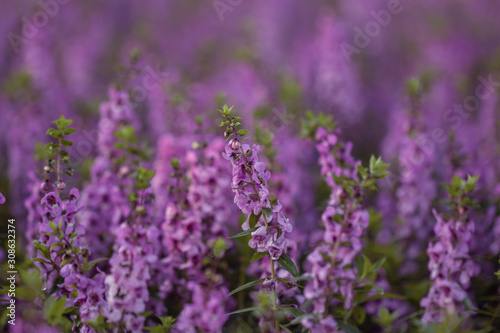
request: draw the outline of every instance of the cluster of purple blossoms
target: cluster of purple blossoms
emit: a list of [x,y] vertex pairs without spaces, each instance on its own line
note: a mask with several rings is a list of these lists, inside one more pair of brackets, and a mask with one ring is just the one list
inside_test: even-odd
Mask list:
[[136,191],[137,197],[131,204],[130,214],[126,221],[116,227],[117,232],[114,247],[114,253],[109,261],[110,267],[110,273],[105,277],[106,292],[108,307],[104,315],[108,321],[117,325],[116,332],[123,328],[132,332],[138,332],[142,330],[146,318],[140,314],[146,311],[149,297],[148,283],[151,277],[150,273],[158,259],[157,250],[159,231],[152,222],[152,201],[151,203],[152,193],[150,189]]
[[355,189],[354,195],[349,195],[345,188],[336,182],[335,177],[344,177],[358,181],[356,167],[361,164],[355,161],[350,154],[352,145],[339,142],[337,134],[329,133],[323,128],[318,128],[316,132],[316,148],[320,155],[319,162],[321,169],[321,173],[332,190],[327,207],[321,216],[325,229],[322,241],[308,256],[310,279],[305,288],[304,293],[305,298],[313,300],[313,311],[320,319],[318,324],[309,319],[303,321],[303,325],[312,330],[320,332],[335,332],[331,327],[336,327],[335,321],[331,316],[327,316],[328,308],[333,300],[329,296],[339,293],[344,299],[344,305],[347,310],[353,306],[354,289],[358,276],[356,269],[353,265],[356,255],[360,254],[362,247],[362,237],[369,223],[369,213],[360,205],[361,189]]
[[[116,234],[119,224],[130,215],[130,207],[124,187],[130,183],[130,171],[132,166],[128,163],[117,163],[116,160],[123,156],[124,152],[116,147],[118,140],[115,133],[126,125],[137,129],[138,123],[127,93],[111,88],[109,92],[109,101],[103,102],[100,106],[100,118],[97,132],[98,154],[90,170],[90,182],[83,187],[81,202],[85,208],[79,218],[79,222],[86,228],[87,238],[93,243],[93,255],[97,257],[109,255],[113,240],[112,236]],[[106,224],[101,221],[108,221]]]
[[225,148],[224,158],[232,163],[233,169],[233,176],[231,185],[235,194],[234,201],[244,214],[248,214],[248,218],[242,225],[242,230],[247,230],[251,229],[250,222],[252,215],[260,217],[254,226],[259,228],[251,233],[252,238],[249,242],[249,246],[259,252],[264,252],[268,251],[272,260],[278,260],[285,251],[287,242],[285,234],[292,232],[293,228],[287,217],[285,217],[282,211],[282,206],[278,200],[275,206],[272,208],[270,193],[267,186],[267,182],[271,176],[270,172],[265,168],[265,164],[259,161],[258,154],[261,146],[255,145],[242,144],[237,138],[233,138],[228,143]]
[[425,323],[434,322],[442,322],[446,316],[461,315],[465,313],[464,301],[468,298],[467,290],[470,285],[471,277],[475,276],[478,272],[478,267],[470,257],[469,251],[474,232],[474,223],[465,219],[448,219],[440,215],[436,210],[432,210],[437,222],[434,228],[435,235],[439,239],[434,243],[430,242],[427,251],[429,258],[429,262],[428,267],[430,271],[430,277],[432,281],[432,285],[426,297],[421,300],[420,305],[426,309],[421,321]]
[[221,285],[216,288],[200,284],[196,282],[188,282],[186,288],[191,292],[191,302],[184,305],[183,309],[179,315],[173,332],[180,333],[180,332],[191,333],[203,332],[212,333],[223,332],[223,327],[228,317],[224,305],[226,301],[228,290]]
[[[75,188],[71,189],[68,199],[62,199],[58,191],[54,191],[54,188],[49,181],[44,181],[41,186],[48,190],[40,202],[40,214],[43,220],[39,223],[38,240],[35,244],[40,244],[47,249],[53,248],[48,257],[44,251],[38,251],[36,255],[40,260],[35,262],[44,277],[46,282],[52,282],[51,276],[54,277],[59,273],[54,267],[61,268],[61,263],[67,259],[74,260],[79,263],[83,262],[83,258],[88,252],[84,243],[84,228],[76,223],[75,215],[80,209],[76,209],[76,201],[79,196],[79,191]],[[75,248],[79,250],[76,252],[72,251]]]
[[[425,222],[430,216],[430,208],[433,200],[436,194],[436,186],[435,182],[432,178],[433,166],[433,156],[423,151],[418,144],[419,140],[423,140],[423,135],[418,133],[413,137],[409,136],[404,138],[401,143],[399,158],[400,165],[403,171],[400,185],[396,191],[397,201],[397,208],[399,215],[403,222],[401,226],[397,228],[398,238],[402,241],[406,240],[407,248],[407,263],[412,263],[415,259],[422,251],[425,240],[429,238],[430,233],[430,229]],[[414,272],[418,268],[409,264],[403,267],[403,274]]]
[[[414,274],[418,269],[416,260],[423,251],[432,232],[432,227],[427,222],[431,217],[431,205],[437,194],[436,182],[433,175],[437,158],[424,146],[429,134],[425,130],[425,111],[420,101],[420,93],[410,93],[409,100],[398,104],[398,111],[402,108],[409,109],[393,117],[394,126],[385,140],[383,149],[386,154],[393,158],[395,163],[398,167],[398,181],[395,193],[395,198],[384,198],[392,201],[390,206],[385,205],[381,207],[385,217],[391,222],[385,224],[380,236],[380,240],[387,241],[389,236],[391,240],[397,240],[403,247],[404,254],[407,258],[402,265],[400,273],[404,275]],[[385,188],[384,195],[388,196],[392,188]],[[387,182],[390,186],[395,185],[396,178],[393,183]]]
[[[168,269],[169,279],[161,284],[165,294],[175,291],[181,299],[190,300],[181,311],[176,326],[176,331],[196,331],[202,329],[207,332],[219,332],[227,319],[224,306],[227,293],[222,276],[216,273],[217,265],[228,244],[223,244],[221,249],[217,249],[219,241],[227,237],[226,225],[231,212],[230,208],[225,204],[227,197],[224,191],[230,183],[230,175],[224,167],[220,153],[224,145],[224,140],[215,139],[202,148],[186,152],[182,162],[173,163],[174,176],[170,183],[175,184],[170,190],[170,202],[167,206],[165,220],[162,225],[163,235],[162,241],[166,255],[162,262]],[[212,265],[207,265],[204,260],[209,258]]]
[[57,275],[63,277],[63,283],[58,284],[59,289],[56,293],[57,297],[66,296],[70,298],[73,305],[78,305],[82,324],[79,328],[81,332],[94,332],[94,330],[84,322],[95,320],[102,310],[106,307],[104,281],[104,275],[101,271],[90,278],[85,266],[90,255],[86,242],[84,227],[76,223],[75,215],[82,208],[77,208],[76,201],[79,196],[79,191],[75,188],[70,190],[68,199],[62,199],[59,193],[60,185],[58,190],[53,192],[54,186],[48,181],[44,181],[41,187],[48,191],[40,202],[42,222],[38,224],[38,235],[39,239],[35,246],[38,250],[35,265],[40,269],[48,288],[55,282]]

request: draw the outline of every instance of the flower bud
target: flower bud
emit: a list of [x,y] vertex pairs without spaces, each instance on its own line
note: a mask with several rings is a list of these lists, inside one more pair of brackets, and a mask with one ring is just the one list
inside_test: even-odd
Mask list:
[[241,143],[236,139],[231,139],[228,144],[229,144],[230,147],[235,150],[239,149],[241,147]]
[[48,165],[44,167],[44,171],[47,173],[49,173],[51,169]]
[[118,173],[120,177],[122,177],[126,176],[129,172],[130,170],[128,166],[121,166],[119,170],[119,173]]
[[264,282],[262,284],[262,289],[263,291],[272,292],[274,288],[276,280],[271,278],[266,278]]
[[60,181],[57,183],[57,188],[62,191],[63,190],[66,188],[66,184],[64,182]]
[[46,191],[46,192],[50,190],[50,185],[49,180],[46,180],[41,183],[40,188],[42,191]]
[[140,205],[135,208],[137,209],[135,209],[137,213],[142,214],[146,211],[146,208],[142,205]]

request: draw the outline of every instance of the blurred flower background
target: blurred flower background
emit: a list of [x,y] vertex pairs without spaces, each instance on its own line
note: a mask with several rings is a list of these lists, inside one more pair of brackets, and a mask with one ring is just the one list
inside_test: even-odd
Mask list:
[[[268,185],[278,197],[294,229],[291,233],[288,252],[306,270],[310,246],[322,240],[321,216],[329,198],[329,187],[322,180],[314,143],[300,137],[300,124],[308,109],[332,116],[354,158],[366,164],[373,153],[390,164],[388,177],[378,181],[380,191],[368,194],[365,206],[370,207],[370,225],[363,243],[363,253],[373,258],[387,257],[383,273],[379,273],[380,286],[405,298],[368,302],[362,311],[374,317],[360,322],[361,332],[408,330],[414,318],[420,318],[431,301],[428,244],[441,234],[445,220],[431,209],[442,209],[446,193],[443,183],[449,183],[453,176],[480,175],[473,196],[478,206],[469,212],[475,230],[449,231],[466,246],[477,267],[455,268],[470,271],[460,288],[469,291],[469,309],[483,309],[467,327],[495,329],[500,322],[484,314],[498,310],[497,258],[500,252],[499,120],[500,52],[500,2],[452,0],[299,1],[227,0],[193,1],[152,0],[144,1],[11,0],[0,2],[0,168],[0,191],[8,199],[0,208],[0,225],[3,234],[9,218],[17,218],[17,258],[33,256],[31,242],[37,234],[31,222],[39,200],[33,179],[42,179],[43,163],[36,161],[36,143],[47,144],[46,128],[61,115],[74,120],[74,145],[68,148],[73,176],[67,186],[83,189],[80,206],[85,206],[75,219],[87,228],[86,235],[100,234],[107,208],[99,206],[115,175],[105,174],[107,156],[113,155],[114,129],[102,119],[107,107],[109,119],[133,125],[146,148],[141,148],[150,156],[147,165],[156,169],[151,188],[157,196],[150,218],[162,235],[153,245],[169,249],[186,237],[172,234],[166,221],[175,221],[183,200],[171,200],[170,159],[181,158],[181,169],[207,162],[211,173],[228,176],[217,181],[226,189],[216,196],[204,187],[214,186],[195,169],[190,169],[203,199],[187,193],[190,209],[198,209],[200,200],[212,200],[222,215],[211,218],[213,237],[226,237],[238,230],[238,211],[233,205],[230,188],[230,165],[219,159],[225,146],[214,137],[223,137],[218,110],[223,104],[232,105],[252,134],[251,140],[261,145],[260,155],[272,175]],[[192,156],[184,157],[185,152],[204,140],[211,142],[208,149],[214,163]],[[225,327],[230,331],[251,332],[258,323],[231,317]],[[185,283],[182,276],[160,271],[157,276],[169,276],[171,284],[160,288],[164,298]],[[94,256],[104,256],[112,241],[104,237],[89,248]],[[114,114],[121,103],[117,91],[127,91],[131,114]],[[207,250],[199,239],[191,241],[200,252],[185,254],[188,261]],[[184,312],[178,327],[189,331],[190,313]],[[252,264],[247,272],[264,277],[267,270]],[[197,285],[189,286],[195,301],[205,291]],[[226,286],[212,292],[221,300],[227,292]],[[168,264],[184,270],[195,269],[166,260]],[[162,314],[164,304],[148,304],[148,309],[156,307]],[[228,301],[228,309],[236,309],[233,303],[241,299]],[[118,227],[108,233],[120,238]],[[227,279],[238,280],[234,271]],[[221,327],[211,327],[207,332],[216,332]],[[426,312],[424,320],[436,317]],[[120,220],[108,214],[109,221]]]

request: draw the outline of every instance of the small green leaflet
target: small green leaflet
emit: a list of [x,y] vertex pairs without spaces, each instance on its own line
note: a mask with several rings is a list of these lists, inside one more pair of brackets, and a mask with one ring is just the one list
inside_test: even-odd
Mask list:
[[241,313],[257,311],[261,309],[260,307],[249,307],[251,308],[247,308],[235,311],[228,314],[229,315],[237,314]]
[[252,257],[250,261],[251,262],[257,261],[258,260],[262,258],[267,256],[270,253],[266,251],[267,252],[255,252]]
[[305,314],[305,312],[301,310],[291,306],[286,306],[282,305],[278,307],[280,309],[287,313],[292,315],[296,318]]
[[361,333],[361,331],[356,327],[348,323],[344,322],[339,322],[339,327],[347,333]]
[[260,227],[255,227],[250,229],[249,229],[237,234],[230,237],[228,238],[232,239],[236,238],[243,237],[250,234],[258,229]]
[[297,268],[295,264],[286,254],[282,254],[278,260],[277,261],[279,264],[293,276],[295,277],[299,275]]
[[230,296],[240,291],[247,289],[256,285],[263,282],[266,279],[264,278],[261,279],[249,282],[235,289],[228,294],[228,296]]

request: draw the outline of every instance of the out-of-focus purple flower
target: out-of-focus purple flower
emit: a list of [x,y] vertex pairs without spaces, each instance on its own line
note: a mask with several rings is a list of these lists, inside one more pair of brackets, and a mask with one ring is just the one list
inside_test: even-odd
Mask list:
[[209,333],[217,333],[222,331],[224,324],[228,318],[224,305],[228,291],[225,287],[217,286],[211,288],[192,282],[188,282],[187,289],[191,291],[191,303],[185,304],[183,309],[177,319],[173,332],[180,333],[180,332],[195,333],[201,331]]
[[[225,189],[230,185],[230,175],[220,154],[224,144],[223,140],[215,139],[198,149],[190,149],[181,156],[181,160],[168,175],[159,175],[157,180],[169,185],[166,190],[168,203],[165,212],[165,219],[162,225],[162,242],[164,246],[165,256],[158,268],[165,281],[159,281],[162,298],[179,297],[185,302],[174,331],[196,332],[202,330],[209,332],[219,332],[227,319],[225,308],[227,291],[222,276],[213,271],[218,267],[211,267],[203,262],[207,259],[212,260],[213,255],[217,256],[217,262],[221,259],[226,246],[218,249],[219,240],[226,238],[228,232],[227,223],[232,210],[227,206],[228,197]],[[176,155],[170,155],[172,159]]]
[[369,223],[369,215],[367,210],[362,207],[358,200],[363,196],[349,195],[344,187],[336,182],[335,177],[345,176],[349,179],[358,180],[356,168],[360,163],[354,160],[350,153],[351,145],[340,142],[337,135],[328,132],[322,128],[318,128],[315,136],[317,149],[320,155],[319,160],[321,172],[332,191],[327,207],[323,213],[322,220],[325,230],[322,241],[307,257],[310,278],[304,290],[304,297],[313,301],[313,311],[322,321],[328,318],[324,316],[325,310],[329,305],[325,300],[329,295],[340,293],[344,298],[344,305],[346,309],[352,308],[354,293],[353,289],[358,281],[357,271],[354,265],[354,259],[362,250],[362,238]]
[[138,122],[133,112],[128,93],[110,88],[109,93],[109,100],[100,104],[100,118],[98,126],[98,154],[90,171],[90,182],[83,187],[81,203],[85,208],[82,212],[79,221],[86,229],[87,238],[92,242],[94,255],[99,257],[108,255],[112,244],[112,238],[118,225],[130,215],[130,209],[126,187],[130,184],[132,165],[124,163],[116,163],[117,159],[125,154],[115,146],[119,141],[114,133],[124,126],[132,126],[137,129]]
[[470,221],[447,219],[439,214],[436,210],[432,210],[437,222],[434,228],[435,235],[439,239],[434,243],[430,242],[427,251],[429,258],[429,262],[428,267],[430,271],[430,277],[433,282],[427,296],[421,300],[420,305],[426,310],[422,318],[423,323],[436,322],[442,322],[447,315],[460,315],[465,313],[465,307],[463,303],[468,296],[467,291],[470,285],[470,279],[478,273],[478,267],[470,257],[469,250],[472,240],[474,232],[474,223]]

